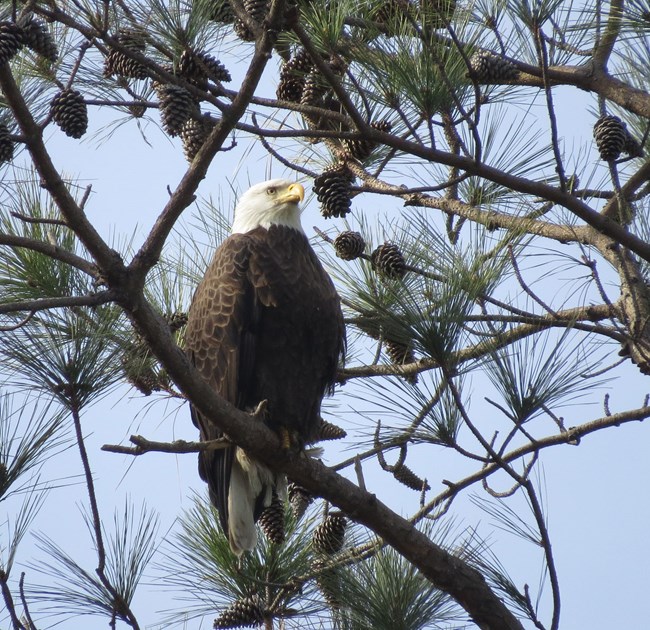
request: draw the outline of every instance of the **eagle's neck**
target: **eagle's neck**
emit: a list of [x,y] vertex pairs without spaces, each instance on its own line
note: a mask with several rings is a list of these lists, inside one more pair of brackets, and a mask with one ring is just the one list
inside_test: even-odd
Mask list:
[[242,234],[247,233],[259,227],[264,228],[268,230],[272,225],[291,228],[305,234],[300,219],[300,213],[295,207],[291,207],[281,212],[275,210],[272,215],[265,215],[258,212],[247,212],[238,210],[235,214],[235,218],[231,230],[233,234]]

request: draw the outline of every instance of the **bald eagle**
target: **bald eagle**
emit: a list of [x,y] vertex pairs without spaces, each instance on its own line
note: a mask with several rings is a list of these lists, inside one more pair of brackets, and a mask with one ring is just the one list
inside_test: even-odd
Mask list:
[[[240,409],[253,411],[262,400],[267,402],[265,421],[270,428],[292,439],[300,448],[316,440],[320,422],[320,407],[324,395],[333,389],[338,364],[344,352],[345,332],[339,298],[332,282],[311,247],[301,225],[299,203],[304,199],[304,187],[279,178],[255,185],[242,195],[236,207],[232,233],[216,251],[207,272],[197,288],[189,310],[185,341],[188,356],[203,377],[218,394]],[[199,454],[199,473],[208,484],[211,500],[218,511],[221,525],[235,554],[252,549],[256,542],[256,522],[264,508],[270,505],[274,491],[282,495],[287,480],[250,458],[240,447],[233,446],[222,450],[205,451]],[[192,407],[192,417],[203,441],[222,437],[222,431]]]

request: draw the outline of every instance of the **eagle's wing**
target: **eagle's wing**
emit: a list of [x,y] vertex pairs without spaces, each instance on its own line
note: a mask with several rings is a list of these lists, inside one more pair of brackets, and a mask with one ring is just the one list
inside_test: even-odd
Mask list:
[[[187,354],[204,379],[224,398],[241,409],[248,397],[245,388],[250,379],[255,361],[255,331],[260,313],[260,297],[254,289],[249,276],[250,240],[244,235],[235,234],[229,237],[218,249],[203,279],[197,288],[189,311],[185,339]],[[217,508],[224,531],[228,532],[228,495],[235,448],[207,451],[199,455],[199,473],[208,484],[212,501]],[[222,431],[192,407],[192,420],[199,429],[202,441],[222,437]]]

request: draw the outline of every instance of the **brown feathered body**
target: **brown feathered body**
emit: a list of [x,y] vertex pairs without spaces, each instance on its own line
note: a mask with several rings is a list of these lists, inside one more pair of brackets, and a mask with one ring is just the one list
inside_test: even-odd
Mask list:
[[[229,236],[218,249],[191,303],[186,333],[187,354],[205,380],[224,398],[241,409],[253,411],[262,400],[267,402],[266,423],[275,431],[285,430],[301,446],[316,440],[320,419],[320,408],[323,397],[333,386],[339,361],[344,349],[344,328],[339,299],[332,282],[313,251],[304,233],[293,227],[272,224]],[[205,451],[199,455],[199,474],[208,483],[212,501],[218,509],[223,530],[229,535],[231,546],[236,553],[251,548],[255,541],[254,523],[271,500],[273,490],[281,491],[282,481],[278,476],[249,458],[237,446],[220,450]],[[204,441],[219,438],[223,432],[193,408],[192,417]]]

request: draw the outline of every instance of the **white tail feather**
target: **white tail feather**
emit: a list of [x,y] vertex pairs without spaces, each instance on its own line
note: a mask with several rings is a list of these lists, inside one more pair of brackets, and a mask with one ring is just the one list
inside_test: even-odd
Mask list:
[[230,545],[233,552],[239,556],[245,551],[250,551],[255,547],[257,539],[257,532],[254,519],[254,511],[257,498],[264,489],[263,505],[267,507],[271,504],[274,487],[281,495],[286,493],[286,480],[283,476],[277,476],[265,466],[249,458],[241,449],[237,448],[232,464],[228,500],[228,533]]

